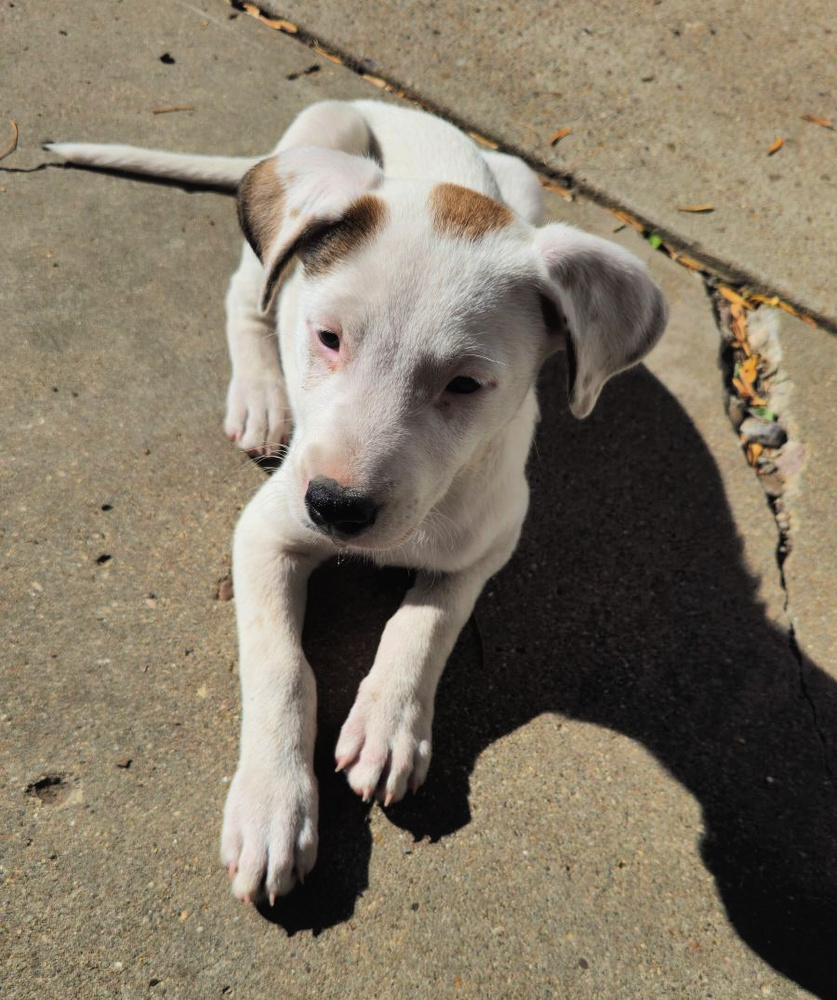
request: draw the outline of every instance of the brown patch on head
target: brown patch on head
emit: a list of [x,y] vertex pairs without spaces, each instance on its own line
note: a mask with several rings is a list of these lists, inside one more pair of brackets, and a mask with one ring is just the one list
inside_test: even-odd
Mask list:
[[276,156],[260,162],[245,175],[238,188],[237,201],[239,222],[247,240],[260,260],[264,261],[264,255],[278,236],[282,220],[285,196],[283,183],[278,174]]
[[453,236],[473,241],[511,224],[514,218],[513,213],[506,205],[475,191],[455,184],[443,183],[435,186],[431,192],[429,200],[432,222],[437,231],[445,235]]
[[388,209],[384,201],[375,195],[365,194],[353,201],[339,219],[329,222],[316,221],[306,228],[300,236],[298,251],[306,273],[314,275],[327,271],[369,242],[381,230],[388,220]]

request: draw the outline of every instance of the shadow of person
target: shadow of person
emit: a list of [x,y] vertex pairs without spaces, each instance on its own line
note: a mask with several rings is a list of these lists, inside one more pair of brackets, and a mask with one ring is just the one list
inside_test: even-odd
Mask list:
[[[476,758],[488,745],[546,711],[608,727],[642,743],[701,804],[705,829],[700,855],[716,881],[730,920],[743,940],[773,967],[821,997],[837,997],[837,865],[833,747],[829,736],[837,722],[837,685],[767,620],[748,571],[715,463],[684,410],[655,378],[641,367],[609,384],[591,418],[579,423],[566,412],[564,372],[558,363],[545,370],[539,392],[543,416],[530,466],[532,505],[518,550],[509,565],[488,585],[441,681],[434,725],[434,762],[422,792],[387,811],[390,820],[419,838],[439,839],[469,822],[469,780]],[[306,639],[319,684],[324,747],[322,775],[332,770],[330,751],[361,676],[371,664],[381,629],[409,583],[403,573],[330,563],[312,579]],[[308,913],[314,928],[346,918],[366,884],[370,843],[366,812],[356,803],[345,804],[345,780],[325,779],[322,796],[340,795],[335,837],[325,829],[319,864],[324,872],[320,898]]]

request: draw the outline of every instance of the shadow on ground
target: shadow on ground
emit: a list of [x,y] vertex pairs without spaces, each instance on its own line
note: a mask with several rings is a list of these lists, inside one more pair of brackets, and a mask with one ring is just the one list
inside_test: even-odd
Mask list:
[[[434,729],[434,762],[421,794],[387,811],[391,821],[417,837],[441,838],[469,823],[469,778],[476,758],[489,744],[547,710],[608,727],[641,742],[700,801],[706,832],[700,849],[738,934],[769,964],[821,998],[837,997],[837,859],[834,847],[835,797],[832,750],[824,737],[837,726],[837,684],[790,648],[788,638],[768,622],[757,600],[714,461],[681,406],[642,368],[609,384],[592,418],[579,424],[566,411],[563,373],[557,364],[544,373],[540,393],[544,415],[531,465],[532,508],[517,555],[487,589],[450,662],[439,691]],[[371,664],[380,630],[408,584],[406,575],[344,563],[327,565],[312,578],[305,642],[319,679],[321,727],[318,756],[323,811],[320,860],[307,885],[269,916],[291,932],[308,927],[316,932],[348,918],[367,883],[371,842],[367,810],[333,772],[331,751],[362,674]]]

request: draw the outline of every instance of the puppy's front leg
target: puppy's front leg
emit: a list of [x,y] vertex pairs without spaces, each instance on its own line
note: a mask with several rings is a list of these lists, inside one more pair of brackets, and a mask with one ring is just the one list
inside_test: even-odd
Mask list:
[[244,511],[235,533],[233,569],[240,648],[239,666],[242,692],[242,725],[239,763],[225,805],[221,857],[233,877],[232,890],[237,897],[249,902],[263,892],[271,899],[289,891],[314,865],[317,848],[317,790],[313,767],[316,720],[316,694],[314,676],[303,654],[301,640],[308,576],[320,560],[284,535],[281,472],[263,486]]
[[398,611],[386,625],[372,669],[360,685],[356,701],[342,730],[336,748],[337,769],[345,770],[351,787],[367,801],[374,794],[387,805],[402,798],[409,786],[414,791],[424,782],[431,758],[431,733],[436,689],[446,662],[486,580],[503,566],[514,548],[505,545],[467,570],[450,574],[420,572]]
[[266,313],[261,312],[259,305],[264,279],[264,268],[253,250],[245,242],[239,267],[232,277],[226,299],[227,337],[232,373],[227,395],[225,430],[228,437],[251,455],[276,454],[288,441],[292,429],[291,418],[280,361],[276,327],[276,305]]

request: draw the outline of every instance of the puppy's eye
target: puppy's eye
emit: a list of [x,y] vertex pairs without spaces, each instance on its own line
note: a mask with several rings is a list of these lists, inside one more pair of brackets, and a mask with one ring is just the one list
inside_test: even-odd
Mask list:
[[318,332],[318,337],[321,343],[327,348],[334,351],[338,351],[340,346],[340,339],[338,335],[331,331],[326,329],[320,329]]
[[457,394],[470,394],[476,392],[481,388],[481,384],[475,379],[467,376],[458,376],[451,381],[446,387],[446,391]]

